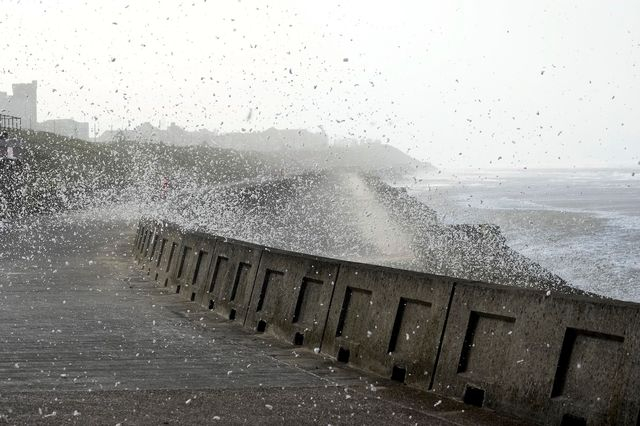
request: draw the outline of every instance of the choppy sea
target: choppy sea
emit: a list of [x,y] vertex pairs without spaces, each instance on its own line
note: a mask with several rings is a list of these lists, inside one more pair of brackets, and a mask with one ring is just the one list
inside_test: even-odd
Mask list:
[[399,185],[407,186],[410,193],[436,210],[444,223],[493,223],[499,225],[509,245],[566,280],[570,285],[618,299],[640,302],[640,170],[628,169],[568,169],[524,170],[475,170],[435,172],[417,176],[411,180],[395,182]]

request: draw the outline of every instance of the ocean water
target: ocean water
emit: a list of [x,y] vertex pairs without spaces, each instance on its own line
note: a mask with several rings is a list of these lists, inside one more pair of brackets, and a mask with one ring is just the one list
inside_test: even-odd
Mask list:
[[440,219],[447,223],[493,223],[499,225],[509,245],[563,278],[572,286],[618,299],[640,302],[640,170],[626,169],[567,169],[563,170],[525,170],[457,171],[425,174],[396,184],[406,186],[411,194],[438,211]]

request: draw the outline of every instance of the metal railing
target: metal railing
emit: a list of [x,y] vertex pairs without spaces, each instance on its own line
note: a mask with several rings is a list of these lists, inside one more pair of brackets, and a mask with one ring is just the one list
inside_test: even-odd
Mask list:
[[9,129],[14,130],[21,130],[21,118],[15,116],[0,114],[0,130],[5,130]]

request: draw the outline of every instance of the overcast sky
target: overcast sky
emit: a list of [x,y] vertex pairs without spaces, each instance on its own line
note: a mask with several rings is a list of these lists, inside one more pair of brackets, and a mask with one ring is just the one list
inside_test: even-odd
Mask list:
[[321,125],[330,136],[382,139],[417,157],[441,166],[514,167],[609,165],[637,165],[640,160],[640,1],[420,1],[202,1],[177,2],[127,1],[94,2],[90,1],[3,1],[0,9],[1,91],[10,91],[12,83],[39,80],[39,119],[68,118],[98,123],[100,131],[148,122],[165,127],[171,122],[190,129],[202,127],[220,131],[261,130],[269,127],[318,129]]

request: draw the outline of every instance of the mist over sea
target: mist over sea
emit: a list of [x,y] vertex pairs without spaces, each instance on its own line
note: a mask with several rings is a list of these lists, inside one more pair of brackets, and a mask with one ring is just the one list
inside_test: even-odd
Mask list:
[[640,174],[631,169],[566,169],[462,171],[423,174],[411,180],[397,181],[397,185],[407,186],[410,194],[437,210],[440,219],[447,223],[493,223],[499,225],[510,246],[565,279],[572,286],[618,299],[640,302]]

